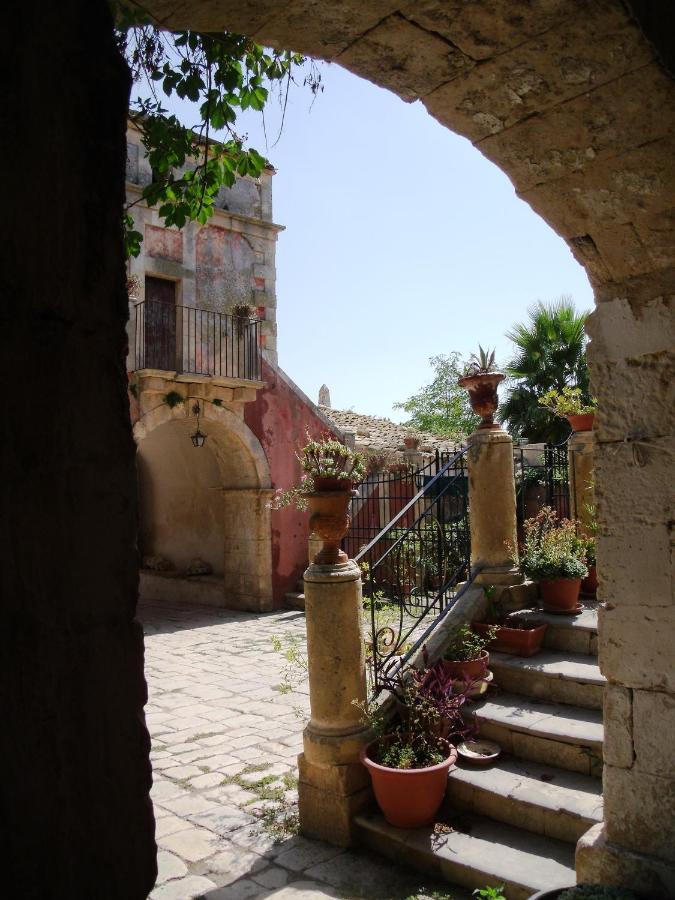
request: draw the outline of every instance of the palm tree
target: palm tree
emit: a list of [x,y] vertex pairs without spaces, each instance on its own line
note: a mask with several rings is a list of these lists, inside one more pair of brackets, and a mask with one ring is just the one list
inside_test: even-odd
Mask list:
[[526,437],[532,442],[561,443],[569,435],[569,427],[565,421],[556,417],[538,404],[538,399],[551,389],[561,390],[568,385],[581,387],[585,401],[591,402],[586,361],[584,324],[589,312],[577,312],[570,296],[563,296],[548,305],[540,301],[528,310],[529,322],[515,325],[506,335],[515,345],[515,352],[505,369],[508,378],[506,398],[499,410],[499,419],[516,439]]

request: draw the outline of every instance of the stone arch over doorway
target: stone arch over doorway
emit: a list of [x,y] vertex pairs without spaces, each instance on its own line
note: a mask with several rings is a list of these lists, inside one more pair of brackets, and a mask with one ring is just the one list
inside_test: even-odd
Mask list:
[[141,596],[150,599],[180,599],[232,608],[261,611],[272,607],[272,564],[270,514],[267,505],[271,491],[269,467],[263,449],[255,436],[239,417],[226,408],[201,401],[201,426],[208,436],[203,447],[195,449],[189,437],[195,428],[195,417],[186,414],[190,401],[170,409],[164,402],[142,416],[133,428],[138,450],[137,457],[139,489],[139,545],[143,557],[164,557],[180,572],[184,572],[193,559],[200,558],[210,565],[213,573],[206,576],[168,577],[146,570],[141,573]]

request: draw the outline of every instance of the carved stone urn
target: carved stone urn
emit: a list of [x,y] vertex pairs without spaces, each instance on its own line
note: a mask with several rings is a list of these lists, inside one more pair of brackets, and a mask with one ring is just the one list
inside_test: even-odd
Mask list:
[[[319,490],[305,494],[310,512],[309,529],[322,540],[322,548],[315,556],[313,562],[320,565],[333,565],[346,562],[349,557],[339,546],[350,525],[349,505],[352,498],[358,493],[351,488],[351,483],[343,480],[339,484],[339,489],[329,490]],[[348,484],[350,489],[344,490]]]
[[504,380],[505,375],[501,373],[485,373],[483,374],[469,375],[458,379],[458,385],[468,390],[470,404],[473,412],[481,417],[481,423],[479,429],[499,428],[494,422],[494,415],[498,407],[498,400],[497,387]]

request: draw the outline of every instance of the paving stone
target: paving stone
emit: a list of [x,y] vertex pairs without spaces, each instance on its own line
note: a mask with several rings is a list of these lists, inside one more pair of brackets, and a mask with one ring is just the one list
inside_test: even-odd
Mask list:
[[207,874],[214,873],[220,876],[216,879],[221,886],[234,882],[243,877],[248,877],[261,870],[269,863],[257,854],[243,849],[235,845],[228,845],[227,847],[208,859],[205,864],[207,868]]
[[320,898],[340,898],[344,896],[341,892],[337,892],[330,887],[315,881],[303,880],[294,883],[274,892],[271,896],[276,900],[320,900]]
[[192,900],[208,893],[209,899],[214,896],[211,892],[216,886],[214,882],[202,876],[189,875],[187,877],[171,881],[153,890],[150,896],[150,900]]
[[158,818],[156,807],[155,812],[156,824],[155,833],[156,839],[185,829],[185,820],[167,811],[162,811],[166,814]]
[[160,850],[157,855],[158,874],[156,884],[160,885],[172,879],[181,877],[186,875],[188,871],[187,865],[176,855],[166,851]]
[[262,898],[273,897],[276,899],[276,892],[272,893],[254,881],[249,879],[244,879],[217,889],[209,893],[205,900],[262,900]]
[[217,804],[198,793],[190,793],[182,797],[168,800],[163,803],[164,807],[171,811],[176,815],[184,818],[190,815],[206,812],[218,809]]
[[223,777],[220,773],[214,772],[208,772],[200,775],[190,780],[190,786],[195,789],[212,788],[222,783]]
[[290,874],[283,868],[275,866],[270,866],[252,876],[253,880],[257,883],[266,888],[273,889],[277,889],[283,887],[287,882]]
[[216,853],[222,847],[222,839],[207,829],[191,826],[182,831],[171,834],[158,839],[158,845],[164,849],[170,850],[185,860],[192,862],[196,862]]
[[281,852],[276,859],[277,864],[291,870],[299,872],[344,852],[340,849],[318,841],[310,841],[304,838],[298,837],[293,839],[293,846]]

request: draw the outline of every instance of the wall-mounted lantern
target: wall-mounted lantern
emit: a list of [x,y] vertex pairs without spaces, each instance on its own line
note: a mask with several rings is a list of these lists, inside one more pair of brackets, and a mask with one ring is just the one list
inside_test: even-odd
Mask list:
[[200,406],[197,401],[192,408],[192,413],[197,417],[197,427],[195,432],[190,435],[190,438],[194,447],[198,448],[203,446],[206,439],[207,435],[202,432],[199,427]]

